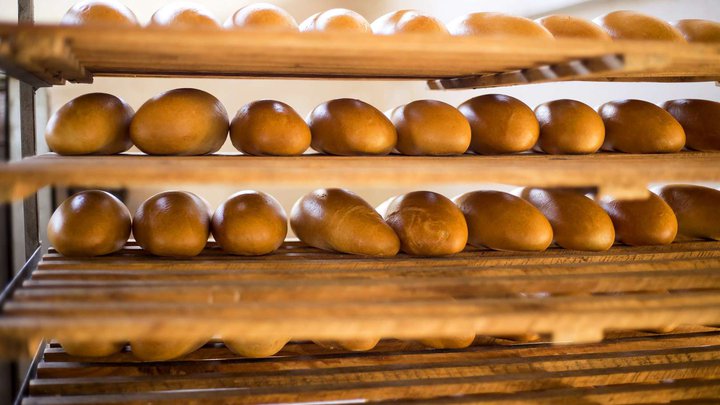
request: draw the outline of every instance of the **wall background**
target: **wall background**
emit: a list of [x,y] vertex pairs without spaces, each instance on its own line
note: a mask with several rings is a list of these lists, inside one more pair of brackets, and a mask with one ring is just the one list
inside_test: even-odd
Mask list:
[[[675,98],[702,98],[720,101],[720,89],[711,83],[668,84],[652,83],[593,83],[579,82],[520,86],[505,88],[443,92],[429,91],[422,82],[319,80],[159,79],[97,78],[92,85],[72,84],[46,90],[45,106],[48,111],[54,111],[70,99],[89,92],[108,92],[123,98],[137,110],[146,99],[169,89],[181,87],[195,87],[212,93],[224,103],[231,117],[242,105],[257,99],[276,99],[290,104],[303,116],[318,104],[329,99],[344,97],[360,98],[383,111],[416,99],[432,98],[456,105],[474,96],[490,93],[504,93],[520,99],[533,108],[539,103],[558,98],[574,98],[595,107],[611,99],[636,98],[658,103]],[[508,1],[410,0],[369,1],[365,0],[319,0],[311,1],[269,0],[273,3],[286,9],[300,22],[314,13],[334,7],[350,8],[362,14],[370,21],[390,11],[407,8],[420,9],[436,16],[445,22],[466,13],[476,11],[499,11],[535,18],[552,13],[563,13],[591,19],[613,10],[632,9],[668,20],[687,18],[701,18],[720,21],[720,3],[716,0],[606,0],[602,1],[558,0],[545,1],[521,0]],[[64,13],[75,1],[71,0],[35,0],[36,21],[40,23],[58,22]],[[215,207],[231,194],[249,186],[239,183],[232,187],[178,185],[171,188],[181,188],[201,194]],[[124,0],[141,21],[146,22],[155,10],[170,1],[158,0]],[[411,190],[399,185],[393,188],[354,188],[372,204],[378,204],[390,196]],[[308,192],[310,188],[291,188],[263,187],[263,191],[275,195],[288,211],[296,199]],[[254,1],[230,1],[212,0],[201,2],[223,20],[239,8]],[[487,188],[507,189],[512,187],[493,185],[469,185],[452,187],[427,187],[450,197],[470,189]],[[151,188],[131,189],[128,205],[133,212],[142,200],[160,190]],[[1,0],[5,4],[0,9],[0,20],[15,21],[17,13],[16,4],[11,0]],[[223,150],[235,151],[228,141]]]

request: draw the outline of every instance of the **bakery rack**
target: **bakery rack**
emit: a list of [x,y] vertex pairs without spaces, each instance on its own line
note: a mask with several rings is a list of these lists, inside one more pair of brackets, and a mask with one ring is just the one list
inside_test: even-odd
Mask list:
[[[513,402],[526,398],[542,404],[582,399],[589,403],[655,403],[720,397],[720,330],[711,326],[720,324],[720,242],[691,241],[663,247],[614,247],[608,252],[594,253],[552,249],[543,253],[514,253],[469,249],[455,257],[373,259],[323,252],[289,241],[274,255],[252,258],[229,257],[212,244],[198,257],[182,260],[146,256],[133,242],[117,254],[93,259],[67,259],[51,249],[44,256],[39,249],[36,190],[46,186],[116,187],[176,183],[364,185],[476,183],[483,182],[539,186],[596,187],[600,193],[632,198],[643,196],[649,182],[720,182],[720,153],[687,152],[663,155],[598,154],[589,156],[549,156],[543,155],[432,157],[349,157],[309,156],[278,158],[241,156],[161,157],[127,154],[103,157],[35,156],[34,89],[68,82],[90,82],[94,76],[282,77],[423,80],[433,89],[454,89],[568,80],[717,81],[720,76],[720,45],[557,40],[550,45],[533,41],[479,41],[473,38],[383,37],[349,35],[171,31],[144,29],[101,29],[32,25],[32,0],[20,0],[20,25],[0,24],[0,68],[19,79],[23,160],[0,165],[0,200],[24,199],[27,263],[0,297],[0,355],[13,357],[38,351],[20,399],[26,404],[122,402],[127,403],[227,403],[392,400],[427,403]],[[200,350],[171,362],[139,362],[129,350],[102,359],[74,358],[49,339],[130,340],[149,336],[160,339],[199,336],[213,341]],[[269,359],[242,359],[212,339],[226,334],[262,339],[285,333],[295,339],[279,355]],[[306,341],[379,336],[386,338],[375,350],[363,353],[328,351]],[[428,350],[412,341],[423,337],[456,335],[477,332],[476,345],[463,350]],[[538,342],[517,342],[518,336],[538,335]]]

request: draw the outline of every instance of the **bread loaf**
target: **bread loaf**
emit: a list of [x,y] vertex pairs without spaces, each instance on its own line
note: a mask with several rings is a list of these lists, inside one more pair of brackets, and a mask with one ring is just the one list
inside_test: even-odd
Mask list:
[[449,35],[449,33],[444,25],[441,21],[434,17],[416,10],[399,10],[384,15],[375,20],[371,26],[373,33],[377,35],[390,35],[410,33]]
[[299,29],[302,32],[320,31],[323,32],[343,32],[366,33],[372,33],[371,26],[363,16],[351,10],[339,8],[335,8],[314,15],[308,18],[300,24]]
[[602,149],[631,153],[665,153],[681,151],[685,144],[685,134],[681,125],[668,112],[653,104],[642,100],[618,100],[603,104],[599,109],[599,113],[603,120],[605,128],[605,140]]
[[600,26],[614,39],[643,40],[656,40],[680,42],[686,42],[683,36],[680,32],[667,22],[651,16],[632,11],[622,10],[624,11],[615,11],[596,18],[593,21]]
[[538,139],[539,133],[539,125],[532,110],[519,100],[509,96],[496,94],[477,96],[468,100],[460,105],[458,109],[466,117],[470,124],[472,135],[470,150],[480,154],[502,154],[522,152],[531,149]]
[[400,249],[407,254],[422,256],[439,256],[455,254],[463,250],[467,244],[468,236],[468,228],[463,214],[452,201],[437,193],[426,191],[416,191],[395,198],[389,203],[384,217],[386,222],[396,233],[400,240]]
[[114,26],[118,26],[135,27],[140,25],[134,13],[121,2],[113,0],[81,0],[73,5],[65,14],[62,18],[60,24],[63,25],[80,25],[101,27]]
[[82,256],[86,257],[103,255],[115,252],[123,248],[129,237],[131,228],[131,219],[129,211],[123,203],[114,196],[104,191],[96,190],[78,192],[62,202],[52,215],[47,226],[47,233],[49,242],[57,251],[65,256]]
[[453,35],[464,36],[474,35],[474,36],[513,37],[535,38],[537,39],[552,40],[553,36],[547,29],[527,18],[492,12],[478,12],[461,16],[450,22],[447,26],[448,31]]
[[208,339],[202,339],[186,338],[184,339],[178,338],[176,339],[162,340],[144,339],[131,342],[131,347],[133,355],[139,359],[145,361],[165,361],[175,359],[186,355],[195,351],[204,345]]
[[697,19],[686,19],[677,21],[673,25],[681,33],[688,42],[709,43],[720,43],[720,23],[712,21]]
[[245,357],[258,358],[273,356],[281,350],[288,343],[289,339],[287,338],[282,338],[258,340],[239,338],[229,338],[225,337],[223,340],[226,346],[235,353]]
[[298,32],[298,26],[295,18],[285,10],[275,5],[267,3],[254,3],[245,6],[236,11],[232,16],[228,18],[224,25],[225,28],[231,28],[261,30],[284,31]]
[[192,193],[181,191],[168,191],[154,195],[142,203],[135,214],[133,225],[133,234],[138,244],[146,251],[155,255],[162,256],[191,257],[197,255],[205,248],[210,232],[210,209],[206,201]]
[[72,356],[85,357],[105,357],[120,352],[126,344],[118,342],[84,341],[76,341],[63,339],[61,345],[64,351]]
[[313,341],[318,345],[327,349],[334,350],[343,349],[349,351],[367,351],[372,349],[376,346],[380,339],[378,338],[364,338],[360,339],[352,339],[337,341]]
[[611,217],[615,231],[617,240],[626,244],[634,246],[665,245],[672,243],[676,236],[678,228],[677,220],[670,206],[652,192],[648,198],[639,200],[620,200],[609,198],[600,199],[599,203],[602,207]]
[[676,240],[701,239],[709,239],[720,240],[720,191],[712,188],[692,185],[666,185],[655,190],[658,195],[671,207],[677,219],[678,225],[678,231]]
[[549,221],[552,226],[555,242],[560,246],[567,249],[590,251],[606,251],[612,246],[615,239],[615,232],[611,219],[605,211],[592,200],[581,194],[570,190],[526,188],[521,191],[521,197],[525,199],[538,208]]
[[311,147],[318,152],[336,155],[385,155],[391,152],[396,145],[397,137],[395,128],[390,120],[381,112],[372,106],[359,100],[351,99],[335,99],[319,105],[310,113],[307,119],[312,135]]
[[460,349],[469,347],[473,343],[475,339],[475,334],[469,331],[466,335],[462,336],[455,337],[449,338],[435,338],[421,339],[420,342],[426,346],[437,349]]
[[468,244],[478,247],[486,247],[496,250],[519,251],[543,251],[553,242],[553,233],[551,225],[542,213],[528,202],[518,197],[504,192],[487,190],[469,192],[456,197],[454,201],[464,215],[468,228]]
[[702,151],[720,151],[720,118],[720,103],[715,101],[694,99],[679,99],[665,102],[662,107],[667,111],[677,120],[684,130],[687,148]]
[[292,208],[290,222],[293,231],[300,240],[309,245],[321,249],[353,254],[372,256],[394,256],[399,251],[400,241],[394,231],[384,222],[382,218],[367,202],[357,195],[347,190],[341,189],[318,189],[299,199]]
[[397,143],[395,147],[400,153],[407,155],[448,155],[463,154],[468,149],[471,139],[471,130],[467,119],[455,108],[448,104],[433,100],[417,100],[406,105],[400,106],[390,111],[388,115],[395,126],[397,133]]
[[64,105],[52,115],[46,127],[45,138],[50,150],[62,155],[104,155],[120,153],[128,150],[132,145],[129,133],[129,128],[134,112],[132,108],[121,99],[112,95],[103,93],[91,93],[77,97]]
[[239,255],[264,255],[272,252],[282,245],[287,233],[287,217],[281,205],[273,197],[261,192],[246,190],[234,194],[219,206],[212,217],[212,233],[217,243],[228,253]]
[[218,151],[226,140],[229,127],[227,112],[221,103],[213,96],[201,90],[185,88],[167,91],[146,101],[136,113],[130,125],[130,135],[133,142],[139,149],[148,154],[155,155],[202,155]]
[[148,24],[149,27],[166,27],[190,29],[218,29],[222,27],[216,18],[207,8],[200,4],[187,2],[174,2],[166,5],[157,10],[152,16]]
[[308,126],[300,115],[290,106],[282,102],[271,100],[259,100],[245,105],[237,113],[230,126],[230,138],[235,148],[244,153],[254,155],[267,155],[286,156],[301,155],[309,148],[311,141],[311,133]]
[[605,128],[602,119],[596,111],[587,105],[578,101],[566,99],[562,99],[544,103],[536,107],[535,114],[540,126],[539,136],[536,148],[546,153],[553,154],[588,154],[596,152],[602,146],[605,136]]
[[549,15],[534,21],[546,29],[556,38],[581,38],[608,41],[613,39],[602,28],[590,21],[577,17],[566,15]]

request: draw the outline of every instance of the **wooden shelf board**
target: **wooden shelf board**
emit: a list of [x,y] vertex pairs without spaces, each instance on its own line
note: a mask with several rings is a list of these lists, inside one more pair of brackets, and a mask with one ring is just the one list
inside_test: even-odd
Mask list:
[[717,329],[685,327],[668,334],[637,333],[613,334],[600,343],[565,346],[560,349],[546,343],[520,343],[504,339],[477,339],[473,346],[460,350],[429,350],[413,342],[383,341],[370,352],[354,352],[322,349],[311,342],[292,342],[271,360],[242,359],[217,343],[212,343],[180,359],[169,362],[143,363],[134,358],[128,348],[123,352],[106,358],[85,358],[69,356],[54,342],[40,350],[36,373],[29,380],[29,391],[24,398],[25,404],[112,403],[223,403],[240,404],[352,400],[365,402],[401,400],[443,404],[458,403],[515,403],[526,399],[538,404],[569,402],[585,402],[598,404],[657,403],[673,400],[697,400],[715,398],[720,394],[720,334]]
[[[701,80],[720,76],[720,47],[716,45],[676,44],[653,41],[620,41],[612,42],[566,39],[551,42],[514,38],[447,37],[422,35],[382,36],[355,34],[251,32],[233,31],[192,31],[142,28],[105,28],[0,24],[0,66],[22,67],[28,74],[20,76],[17,69],[7,70],[22,77],[38,77],[40,83],[61,84],[66,81],[89,82],[93,76],[279,77],[437,80],[496,74],[551,65],[555,70],[554,77],[546,77],[540,81],[577,80],[602,80],[619,76],[635,80],[676,79],[680,81]],[[606,57],[619,57],[620,64],[595,66]],[[455,88],[452,81],[429,83],[433,88]],[[505,85],[538,81],[519,78],[512,82],[505,77]],[[492,85],[487,77],[475,85]],[[589,69],[574,69],[579,62]]]
[[367,258],[320,251],[291,241],[275,254],[259,257],[227,256],[212,243],[201,256],[188,260],[147,256],[132,244],[118,254],[90,259],[70,259],[51,252],[4,306],[0,318],[0,333],[7,354],[41,338],[115,340],[126,341],[151,336],[158,338],[232,336],[265,339],[280,335],[301,339],[343,339],[381,336],[408,339],[461,334],[471,330],[480,335],[502,336],[532,333],[550,334],[555,342],[599,341],[606,330],[657,329],[679,324],[720,325],[720,242],[696,242],[659,247],[616,246],[607,252],[578,252],[555,248],[543,253],[515,253],[470,249],[453,257],[416,258],[403,255],[388,259]]
[[127,187],[147,185],[218,184],[237,184],[246,187],[278,186],[349,187],[364,185],[380,186],[497,183],[516,185],[551,187],[598,187],[601,193],[630,198],[646,196],[648,182],[720,182],[720,152],[682,152],[682,153],[637,155],[633,154],[601,153],[590,155],[553,155],[531,154],[497,156],[467,155],[450,157],[415,157],[395,155],[372,157],[345,157],[321,155],[305,155],[297,157],[259,157],[244,155],[222,155],[183,157],[152,156],[136,154],[124,154],[112,156],[61,156],[50,153],[7,164],[0,164],[0,199],[10,200],[21,198],[46,185],[90,187]]

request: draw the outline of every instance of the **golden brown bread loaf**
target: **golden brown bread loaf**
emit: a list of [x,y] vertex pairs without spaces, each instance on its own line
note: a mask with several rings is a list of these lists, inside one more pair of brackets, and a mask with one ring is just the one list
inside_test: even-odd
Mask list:
[[130,125],[130,135],[133,142],[139,149],[148,154],[157,155],[200,155],[212,153],[218,151],[226,140],[229,127],[227,112],[222,104],[213,96],[203,91],[195,89],[183,88],[168,91],[160,94],[145,102],[136,113]]
[[452,155],[465,153],[470,145],[471,137],[471,130],[467,119],[455,108],[448,104],[434,100],[417,100],[389,111],[388,115],[395,126],[397,133],[397,142],[395,149],[404,155]]
[[551,225],[539,210],[523,199],[508,193],[487,190],[469,192],[456,197],[454,201],[464,215],[468,228],[468,244],[478,247],[486,247],[496,250],[521,251],[543,251],[553,242],[553,233]]
[[134,356],[144,361],[164,361],[178,358],[195,351],[207,343],[208,339],[200,339],[188,338],[182,339],[179,338],[170,340],[156,340],[146,339],[134,341],[130,343],[131,349]]
[[618,100],[605,103],[600,107],[599,112],[605,127],[605,140],[602,149],[631,153],[665,153],[681,151],[685,144],[685,134],[681,125],[666,111],[652,103],[640,100]]
[[109,254],[122,249],[129,237],[131,228],[131,218],[127,207],[116,197],[104,191],[96,190],[90,190],[77,193],[63,201],[51,216],[47,228],[48,239],[51,245],[60,253],[66,256],[95,256]]
[[547,29],[527,18],[492,12],[478,12],[465,15],[457,18],[450,22],[447,26],[448,31],[453,35],[464,36],[474,35],[483,36],[508,37],[522,37],[552,40],[553,36]]
[[274,251],[281,246],[287,234],[287,217],[284,210],[275,198],[262,192],[246,190],[234,194],[219,206],[212,217],[212,233],[217,243],[228,253],[239,255],[264,255]]
[[720,191],[712,188],[692,185],[666,185],[655,190],[658,195],[671,207],[675,214],[678,224],[677,240],[699,239],[697,238],[720,240]]
[[394,231],[385,223],[380,215],[362,198],[347,189],[317,189],[298,200],[292,208],[290,222],[291,228],[299,239],[309,245],[321,249],[368,256],[394,256],[400,248],[400,241]]
[[86,341],[76,341],[63,339],[61,345],[64,351],[72,356],[85,357],[103,357],[112,355],[121,351],[125,345],[124,343],[112,342]]
[[309,148],[311,141],[311,133],[309,127],[300,115],[290,106],[282,102],[271,100],[259,100],[245,105],[237,113],[230,126],[230,137],[235,148],[244,153],[254,155],[268,155],[285,156],[300,155]]
[[460,349],[469,347],[475,339],[475,333],[470,332],[465,335],[449,338],[436,338],[420,339],[419,341],[423,344],[429,347],[437,349]]
[[614,39],[643,40],[658,40],[680,42],[685,42],[683,35],[669,23],[660,19],[633,11],[622,10],[612,12],[592,20],[601,27]]
[[350,351],[367,351],[372,349],[376,346],[380,339],[378,338],[362,338],[358,339],[352,339],[337,341],[313,341],[318,345],[327,349],[334,350],[342,349]]
[[677,220],[670,206],[652,192],[647,199],[635,200],[620,200],[609,198],[602,198],[598,202],[611,218],[613,223],[617,240],[626,244],[634,246],[665,245],[672,243],[676,236],[678,228]]
[[166,5],[157,10],[152,16],[148,24],[149,27],[165,27],[195,29],[218,29],[222,27],[217,19],[207,8],[200,4],[187,2],[174,2]]
[[397,137],[395,128],[390,120],[373,106],[356,99],[336,99],[318,105],[309,115],[307,119],[312,135],[311,147],[318,152],[336,155],[385,155],[391,152],[396,145]]
[[422,33],[431,34],[450,35],[443,23],[435,17],[416,10],[398,10],[384,15],[376,19],[371,25],[373,33],[377,35],[389,35],[409,33]]
[[110,26],[126,26],[131,27],[140,25],[134,13],[121,2],[113,0],[83,0],[74,4],[65,14],[62,18],[60,24],[65,25]]
[[368,33],[372,33],[371,27],[367,20],[362,16],[354,11],[341,8],[336,8],[321,12],[316,14],[308,18],[300,24],[299,29],[302,32],[318,31],[329,32],[345,32]]
[[155,195],[142,202],[135,214],[133,224],[133,234],[138,244],[145,250],[155,255],[162,256],[193,257],[200,253],[206,245],[210,232],[210,209],[206,201],[192,193],[181,191],[167,191]]
[[673,25],[680,32],[688,42],[711,43],[720,43],[720,23],[713,21],[697,19],[686,19],[677,21]]
[[552,189],[524,188],[521,192],[521,197],[528,201],[541,211],[551,224],[555,242],[560,246],[567,249],[590,251],[605,251],[611,247],[615,239],[615,233],[612,221],[606,212],[592,200],[583,195],[573,191]]
[[384,217],[386,221],[399,237],[402,251],[411,255],[426,256],[439,256],[455,254],[463,250],[467,244],[468,236],[468,228],[463,214],[452,201],[437,193],[426,191],[416,191],[395,198],[389,203]]
[[599,26],[585,19],[568,15],[550,15],[535,20],[535,22],[547,29],[555,38],[580,38],[600,40],[612,40],[612,38]]
[[228,348],[235,353],[246,357],[259,358],[272,356],[279,352],[289,341],[291,339],[285,338],[281,338],[257,340],[250,340],[242,338],[230,338],[224,337],[223,341]]
[[605,136],[605,127],[602,119],[594,109],[583,103],[575,100],[561,99],[540,104],[535,110],[535,115],[540,127],[539,137],[536,148],[546,153],[553,154],[587,154],[596,152],[602,146]]
[[225,28],[232,28],[262,30],[287,31],[298,31],[298,26],[295,18],[285,10],[275,5],[267,3],[254,3],[245,6],[239,9],[228,18],[224,25]]
[[309,245],[321,249],[368,256],[395,256],[400,248],[400,241],[394,231],[385,222],[380,215],[367,202],[351,191],[342,189],[332,188],[316,190],[299,199],[294,205],[290,214],[290,225],[298,238]]
[[539,134],[539,125],[532,110],[521,101],[509,96],[497,94],[490,94],[472,98],[461,104],[458,108],[470,123],[472,134],[470,150],[480,154],[501,154],[522,152],[531,149],[537,141]]
[[129,128],[134,112],[132,108],[121,99],[112,95],[103,93],[90,93],[78,97],[65,104],[52,115],[46,127],[45,138],[50,150],[62,155],[103,155],[120,153],[128,150],[132,145],[129,133]]
[[685,145],[687,148],[702,151],[716,151],[720,150],[720,103],[715,101],[694,99],[679,99],[665,102],[662,106],[668,112],[677,120],[684,130],[686,141]]

